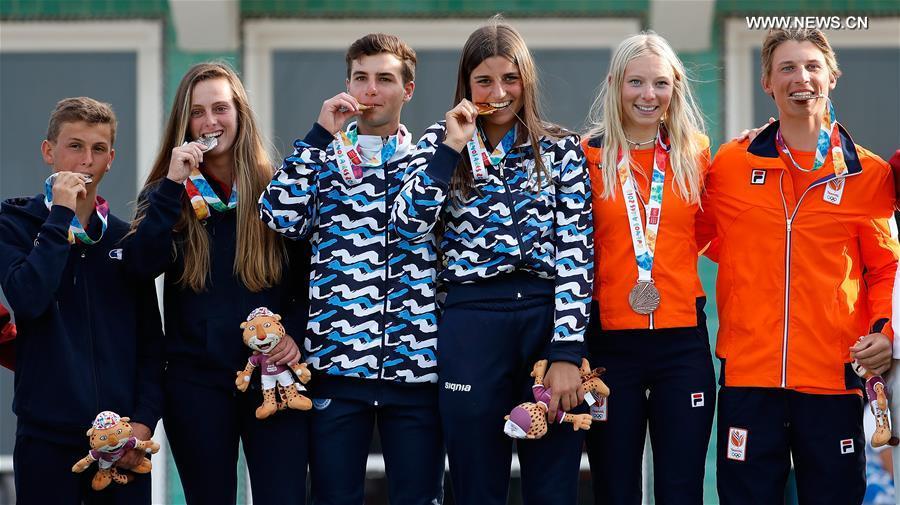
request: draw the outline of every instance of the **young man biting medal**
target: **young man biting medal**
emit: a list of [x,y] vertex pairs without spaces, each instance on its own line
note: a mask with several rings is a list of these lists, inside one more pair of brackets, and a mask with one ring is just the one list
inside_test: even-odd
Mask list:
[[[355,504],[363,502],[366,464],[369,445],[377,421],[389,482],[390,503],[429,503],[441,501],[444,459],[437,403],[436,319],[434,283],[436,258],[433,238],[415,243],[401,239],[388,222],[391,205],[399,191],[413,147],[411,135],[400,122],[401,108],[414,95],[415,51],[394,35],[370,34],[354,42],[347,51],[347,90],[325,101],[316,123],[304,139],[295,141],[293,154],[287,157],[260,199],[261,218],[273,229],[290,238],[310,240],[313,250],[310,283],[310,315],[304,353],[315,374],[310,463],[313,499],[316,503]],[[344,123],[355,116],[356,120],[343,129]]]

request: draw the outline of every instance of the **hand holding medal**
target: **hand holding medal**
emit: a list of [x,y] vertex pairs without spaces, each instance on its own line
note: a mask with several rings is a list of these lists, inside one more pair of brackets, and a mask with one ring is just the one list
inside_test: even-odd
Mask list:
[[167,174],[167,178],[178,183],[183,183],[191,174],[194,170],[199,170],[199,166],[203,159],[203,153],[213,149],[218,145],[218,141],[216,137],[212,136],[203,136],[193,141],[187,142],[172,149],[172,153]]
[[373,106],[360,104],[353,96],[346,92],[342,92],[327,100],[323,104],[317,120],[318,124],[334,135],[338,133],[346,122],[352,117],[360,115],[363,111],[370,110]]
[[[44,182],[44,202],[49,211],[53,205],[59,205],[67,207],[77,212],[77,201],[88,196],[86,185],[94,183],[92,176],[88,174],[64,171],[51,174]],[[96,240],[87,235],[86,227],[87,223],[82,224],[77,216],[73,216],[68,232],[69,243],[73,244],[77,241],[86,244],[93,244],[101,240],[107,226],[109,211],[107,202],[97,194],[94,198],[94,209],[101,224],[101,231]]]
[[479,110],[471,101],[464,99],[458,104],[445,114],[446,126],[446,132],[444,144],[458,152],[461,152],[473,135],[476,128],[476,119],[479,114]]
[[58,205],[67,207],[74,211],[76,210],[77,200],[87,196],[87,190],[86,185],[92,183],[92,177],[88,174],[65,171],[53,173],[48,179],[46,183],[52,186],[52,203]]

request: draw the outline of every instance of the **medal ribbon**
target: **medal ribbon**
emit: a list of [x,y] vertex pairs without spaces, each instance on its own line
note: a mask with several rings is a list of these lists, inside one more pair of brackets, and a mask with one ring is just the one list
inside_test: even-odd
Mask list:
[[502,161],[511,148],[516,138],[516,127],[509,130],[504,136],[492,152],[488,154],[480,127],[476,127],[471,140],[467,144],[467,150],[472,167],[473,177],[477,180],[484,180],[487,176],[486,166],[498,166]]
[[238,196],[236,182],[233,183],[230,197],[228,203],[224,204],[214,191],[201,172],[197,169],[193,169],[188,179],[184,181],[185,188],[190,198],[190,201],[198,219],[203,220],[207,219],[210,214],[209,206],[217,211],[224,212],[236,208]]
[[347,184],[354,185],[362,181],[363,167],[377,167],[387,163],[391,160],[397,151],[398,145],[402,143],[406,134],[405,128],[401,125],[398,131],[397,135],[393,135],[383,144],[381,149],[375,152],[370,156],[366,155],[359,144],[358,133],[357,129],[352,126],[345,132],[340,130],[333,144],[340,174]]
[[[95,244],[101,240],[107,228],[109,209],[108,203],[103,198],[98,195],[95,200],[95,210],[102,225],[100,235],[96,240],[89,237],[85,229],[76,216],[73,217],[68,230],[68,240],[70,244],[74,244],[76,240],[84,244],[89,245]],[[52,189],[53,180],[57,174],[53,174],[45,180],[45,204],[48,210],[52,207],[53,194]]]
[[833,103],[828,98],[820,126],[814,163],[812,169],[806,169],[799,166],[794,159],[784,141],[780,130],[776,132],[776,146],[784,153],[797,169],[806,172],[816,171],[823,165],[829,151],[831,152],[835,177],[841,177],[847,174],[848,169],[844,160],[837,120]]
[[618,153],[617,171],[624,198],[638,271],[638,281],[651,282],[656,241],[661,217],[661,206],[662,202],[666,167],[669,155],[668,137],[664,127],[660,127],[654,149],[654,160],[649,197],[645,208],[646,216],[646,226],[642,221],[639,206],[641,204],[634,178],[622,152]]

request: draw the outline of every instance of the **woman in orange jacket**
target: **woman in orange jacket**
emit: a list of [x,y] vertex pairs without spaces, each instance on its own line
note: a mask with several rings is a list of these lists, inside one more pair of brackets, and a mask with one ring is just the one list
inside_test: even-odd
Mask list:
[[704,218],[714,225],[717,238],[714,256],[719,263],[717,294],[720,324],[716,353],[722,362],[718,417],[718,489],[721,503],[781,503],[791,462],[795,469],[800,502],[812,503],[861,503],[865,489],[861,383],[850,367],[854,360],[876,375],[889,369],[891,357],[891,292],[900,249],[888,226],[895,197],[893,178],[887,163],[855,143],[837,120],[829,95],[840,75],[835,55],[824,34],[817,30],[772,30],[762,46],[762,86],[777,105],[779,119],[750,142],[731,142],[720,148],[707,176]]
[[702,503],[705,461],[715,405],[715,381],[704,312],[705,297],[697,274],[698,243],[695,230],[705,172],[709,162],[709,142],[703,131],[703,121],[693,98],[683,64],[663,38],[649,31],[623,40],[612,57],[608,76],[595,103],[593,127],[582,141],[592,184],[595,254],[594,305],[587,339],[591,362],[607,368],[604,379],[613,392],[604,405],[591,411],[596,422],[587,436],[596,503],[641,503],[642,457],[648,422],[653,449],[656,503]]

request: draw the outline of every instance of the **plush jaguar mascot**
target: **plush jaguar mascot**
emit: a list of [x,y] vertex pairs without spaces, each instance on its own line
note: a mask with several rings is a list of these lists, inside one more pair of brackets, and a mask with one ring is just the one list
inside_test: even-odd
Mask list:
[[[312,378],[306,363],[295,364],[290,367],[265,363],[269,353],[287,333],[280,322],[281,317],[263,306],[252,311],[240,327],[243,331],[243,342],[254,351],[243,371],[237,372],[236,387],[242,392],[246,392],[254,368],[261,367],[261,379],[263,391],[263,404],[255,410],[257,419],[265,419],[280,409],[287,408],[302,410],[309,410],[313,404],[309,398],[300,393],[307,390],[304,386]],[[276,384],[281,401],[276,398]],[[295,382],[292,372],[300,381]]]
[[889,401],[886,382],[882,376],[869,371],[857,361],[855,360],[850,364],[855,373],[864,380],[867,398],[876,423],[875,430],[871,437],[871,445],[875,448],[886,445],[898,446],[900,439],[892,434],[891,421],[889,411]]
[[[76,463],[72,468],[72,472],[79,473],[84,472],[94,461],[98,461],[98,471],[92,480],[92,489],[99,491],[104,489],[113,481],[119,484],[126,484],[135,478],[133,474],[119,473],[114,465],[126,453],[132,449],[143,450],[148,453],[155,453],[159,451],[160,445],[151,440],[142,441],[131,435],[133,431],[128,417],[121,417],[113,411],[104,411],[99,413],[86,433],[90,440],[91,449],[87,455]],[[149,459],[143,458],[142,462],[136,467],[130,470],[136,473],[150,473],[152,465]]]
[[[512,409],[509,415],[505,416],[504,432],[510,437],[518,439],[540,439],[547,433],[548,425],[546,416],[551,395],[551,390],[543,385],[543,381],[548,365],[548,360],[539,360],[533,367],[531,374],[535,381],[532,391],[535,401],[522,403]],[[585,400],[589,405],[593,405],[610,394],[609,389],[598,376],[605,370],[601,368],[591,369],[588,361],[584,358],[579,369],[582,386],[585,392]],[[574,430],[585,429],[590,429],[592,419],[590,414],[569,414],[560,409],[555,419],[557,423],[571,423]]]
[[590,407],[600,402],[600,399],[608,397],[610,393],[608,386],[599,377],[605,372],[605,368],[597,368],[591,369],[588,360],[583,358],[582,363],[579,369],[580,374],[580,378],[585,395],[584,400]]

